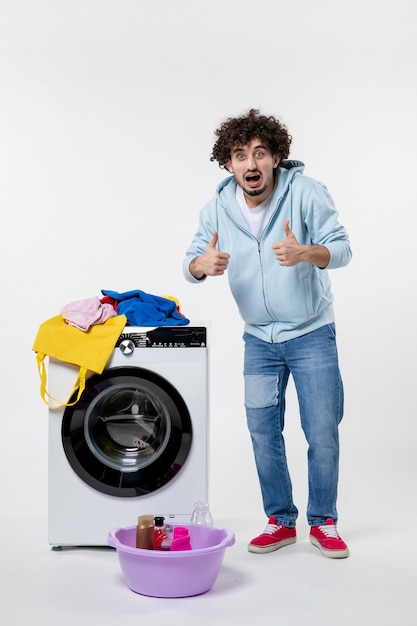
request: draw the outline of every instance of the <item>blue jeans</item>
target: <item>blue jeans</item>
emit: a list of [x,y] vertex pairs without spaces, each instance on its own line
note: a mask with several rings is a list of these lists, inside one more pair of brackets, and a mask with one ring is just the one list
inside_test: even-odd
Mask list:
[[339,467],[339,446],[338,427],[343,415],[343,385],[339,369],[334,324],[329,324],[305,335],[282,343],[267,343],[246,332],[243,337],[245,344],[244,367],[246,416],[253,447],[265,512],[268,517],[274,515],[279,523],[288,527],[294,527],[299,512],[293,502],[291,478],[288,469],[284,438],[285,393],[290,373],[293,377],[298,399],[301,425],[308,444],[308,480],[309,490],[307,512],[308,523],[312,526],[323,524],[330,517],[337,523],[337,512],[336,505]]

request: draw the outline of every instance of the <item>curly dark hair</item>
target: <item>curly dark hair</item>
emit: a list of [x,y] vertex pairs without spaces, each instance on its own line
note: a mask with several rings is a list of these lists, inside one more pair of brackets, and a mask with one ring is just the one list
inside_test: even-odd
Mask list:
[[215,130],[215,134],[218,138],[213,148],[210,160],[218,162],[220,168],[226,168],[226,162],[230,160],[232,147],[236,145],[245,145],[255,138],[261,139],[271,151],[272,155],[279,155],[282,159],[286,159],[289,155],[292,138],[284,124],[274,117],[261,114],[258,109],[250,109],[246,115],[234,118],[230,117],[223,122],[219,128]]

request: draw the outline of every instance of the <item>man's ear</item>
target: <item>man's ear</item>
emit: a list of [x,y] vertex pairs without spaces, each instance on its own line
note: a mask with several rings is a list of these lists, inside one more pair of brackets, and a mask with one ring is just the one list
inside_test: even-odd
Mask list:
[[233,174],[233,170],[231,161],[230,159],[226,161],[225,166],[225,167],[229,173]]
[[273,163],[275,164],[273,166],[275,170],[278,166],[281,161],[281,159],[280,155],[274,155],[273,159],[274,159]]

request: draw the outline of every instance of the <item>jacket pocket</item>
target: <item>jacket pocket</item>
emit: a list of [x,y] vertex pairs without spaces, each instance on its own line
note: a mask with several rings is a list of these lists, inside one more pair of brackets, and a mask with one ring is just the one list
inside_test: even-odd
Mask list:
[[316,313],[316,308],[314,305],[314,299],[312,287],[312,282],[309,278],[304,278],[303,280],[305,299],[307,315],[312,316]]

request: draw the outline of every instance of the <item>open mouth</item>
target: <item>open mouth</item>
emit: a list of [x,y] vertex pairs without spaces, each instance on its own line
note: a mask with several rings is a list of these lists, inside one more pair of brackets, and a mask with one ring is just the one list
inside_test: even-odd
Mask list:
[[248,174],[245,176],[245,180],[247,184],[251,187],[256,187],[261,179],[261,175],[258,173],[251,173],[253,174]]

